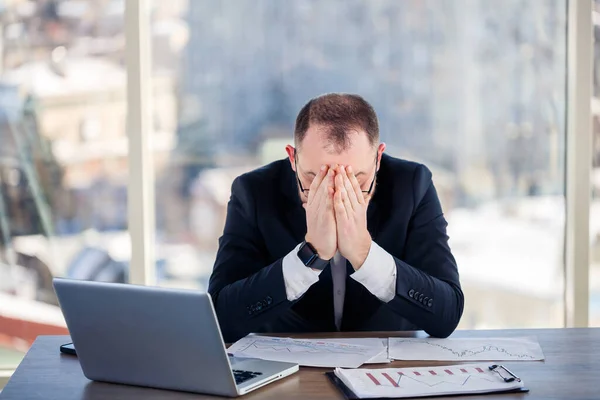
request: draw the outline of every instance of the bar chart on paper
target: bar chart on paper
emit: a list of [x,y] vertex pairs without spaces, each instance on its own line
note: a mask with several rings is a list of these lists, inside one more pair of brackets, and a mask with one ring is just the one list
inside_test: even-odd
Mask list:
[[523,387],[523,383],[515,381],[511,382],[505,382],[502,376],[492,371],[484,364],[475,364],[438,367],[409,368],[393,369],[336,369],[335,374],[360,398],[377,397],[409,397],[469,393],[483,393],[518,389]]
[[303,366],[324,367],[335,367],[356,368],[370,360],[381,352],[381,348],[354,344],[336,342],[283,338],[260,336],[246,336],[234,344],[228,349],[229,353],[237,357],[256,358],[275,361],[294,362]]

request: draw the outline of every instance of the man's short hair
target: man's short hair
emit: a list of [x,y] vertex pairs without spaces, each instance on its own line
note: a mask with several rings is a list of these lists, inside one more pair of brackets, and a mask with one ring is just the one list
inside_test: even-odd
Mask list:
[[352,130],[360,130],[365,131],[372,146],[379,142],[379,129],[377,116],[372,106],[359,95],[342,93],[329,93],[311,99],[300,111],[296,119],[295,130],[294,134],[296,147],[300,146],[310,125],[317,125],[322,126],[329,142],[337,153],[346,150],[350,144],[350,135]]

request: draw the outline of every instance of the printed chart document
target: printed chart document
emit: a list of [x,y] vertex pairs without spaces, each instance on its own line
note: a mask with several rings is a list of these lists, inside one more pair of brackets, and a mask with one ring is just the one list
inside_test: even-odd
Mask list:
[[314,340],[283,338],[253,335],[249,335],[241,339],[228,348],[228,352],[236,357],[253,358],[276,361],[291,362],[304,366],[323,367],[335,367],[356,368],[381,354],[381,348],[356,344],[345,343],[323,340]]
[[468,394],[487,393],[520,390],[523,386],[523,382],[515,380],[511,382],[506,382],[502,375],[489,369],[489,364],[452,365],[451,366],[411,368],[363,369],[348,369],[336,368],[334,374],[359,398],[397,398]]
[[[392,362],[388,355],[388,338],[328,338],[326,339],[319,339],[318,341],[339,343],[343,343],[361,345],[380,349],[380,353],[376,356],[367,361],[365,364],[374,364],[387,363]],[[311,340],[317,341],[315,338]]]
[[389,338],[389,357],[396,360],[424,360],[447,361],[495,361],[516,360],[529,361],[544,360],[544,355],[536,337],[516,337],[514,338],[453,338],[443,339],[427,338],[423,339],[415,338]]

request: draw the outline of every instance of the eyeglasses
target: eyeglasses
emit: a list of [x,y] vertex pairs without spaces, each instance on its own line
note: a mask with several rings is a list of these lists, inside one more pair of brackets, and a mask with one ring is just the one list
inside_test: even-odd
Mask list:
[[[295,171],[296,178],[301,192],[307,195],[310,189],[304,189],[298,175],[298,167],[297,153],[296,151],[294,155],[295,159],[295,162],[296,166]],[[377,156],[376,154],[375,161],[375,174],[371,183],[368,190],[362,190],[362,193],[369,194],[373,191],[374,183],[376,180],[378,172],[377,165]]]

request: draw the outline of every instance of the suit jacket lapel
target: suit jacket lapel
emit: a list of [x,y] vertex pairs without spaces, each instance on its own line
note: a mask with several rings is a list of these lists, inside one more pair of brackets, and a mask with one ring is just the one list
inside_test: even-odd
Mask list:
[[385,168],[383,167],[386,156],[384,154],[381,164],[379,172],[378,172],[376,184],[374,189],[375,191],[367,209],[367,228],[373,240],[376,240],[380,229],[381,218],[383,210],[385,210],[386,202],[386,194],[385,190],[387,177]]
[[284,216],[284,223],[286,227],[292,234],[290,241],[294,246],[303,241],[307,231],[306,224],[306,213],[302,205],[294,172],[289,165],[282,170],[280,181],[280,185],[282,201],[279,205],[283,213],[279,214]]
[[378,232],[379,226],[379,219],[378,206],[376,202],[374,197],[370,203],[367,210],[367,228],[370,234],[372,239],[375,240]]
[[306,223],[306,214],[304,208],[301,206],[297,207],[292,207],[288,208],[285,212],[285,216],[286,222],[287,227],[292,234],[293,242],[297,244],[303,241],[306,235],[307,230]]

